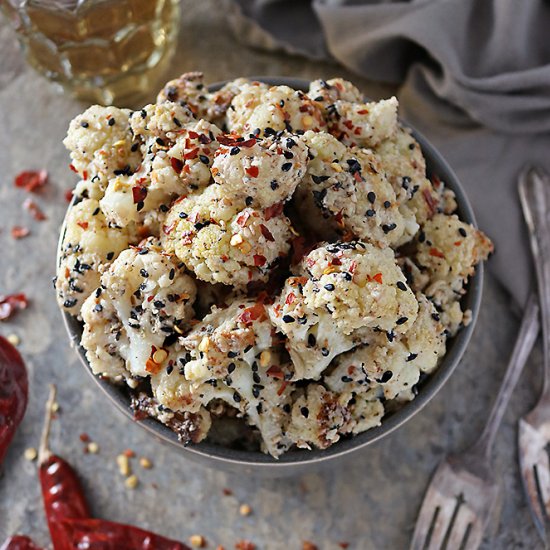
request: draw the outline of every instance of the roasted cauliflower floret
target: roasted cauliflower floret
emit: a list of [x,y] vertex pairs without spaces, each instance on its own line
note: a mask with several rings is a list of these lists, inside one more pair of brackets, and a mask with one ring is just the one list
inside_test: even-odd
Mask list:
[[78,315],[83,302],[99,285],[100,275],[118,255],[123,250],[129,246],[129,236],[127,232],[117,228],[109,227],[96,199],[85,199],[70,208],[66,221],[65,231],[61,248],[61,255],[55,283],[58,304],[64,310],[74,315]]
[[165,102],[179,103],[187,108],[198,118],[208,118],[207,113],[209,105],[209,94],[205,86],[202,72],[189,72],[183,74],[179,77],[166,83],[157,96],[156,103],[161,104]]
[[354,103],[363,103],[364,97],[357,87],[350,82],[341,78],[334,78],[327,81],[320,79],[311,82],[308,92],[308,96],[315,101],[323,104],[323,109],[339,100]]
[[213,179],[221,186],[221,192],[228,196],[252,197],[252,205],[266,207],[288,200],[305,174],[308,150],[303,141],[297,136],[286,133],[281,135],[271,136],[262,140],[251,139],[243,140],[230,139],[218,149],[212,168]]
[[362,147],[372,147],[395,134],[398,125],[397,116],[398,100],[393,97],[389,99],[367,103],[353,103],[348,101],[338,100],[327,108],[327,117],[328,131],[346,145]]
[[194,124],[196,120],[192,112],[187,108],[177,103],[169,102],[154,104],[148,104],[140,110],[133,112],[130,118],[130,123],[131,129],[135,137],[140,139],[145,145],[145,153],[149,147],[159,146],[164,147],[166,142],[173,141],[183,127],[189,124]]
[[405,219],[400,211],[394,190],[387,180],[376,156],[366,149],[346,148],[332,136],[326,133],[307,132],[303,137],[309,147],[310,160],[306,176],[298,187],[296,204],[305,223],[322,238],[329,239],[340,236],[350,236],[382,246],[400,245],[411,238],[418,228],[412,213]]
[[73,119],[70,123],[67,135],[63,142],[65,146],[70,152],[72,169],[84,180],[80,183],[79,195],[86,189],[89,198],[100,199],[109,178],[124,173],[133,173],[141,163],[142,159],[139,143],[135,140],[131,132],[129,122],[130,110],[94,105]]
[[242,91],[234,97],[230,107],[227,112],[227,123],[230,131],[243,135],[253,134],[258,135],[268,135],[272,133],[285,130],[291,132],[311,130],[318,131],[327,128],[321,109],[304,92],[292,89],[286,86],[276,86],[266,89],[262,86],[252,84],[244,87]]
[[164,253],[155,240],[150,239],[141,246],[123,251],[101,278],[101,284],[85,303],[82,309],[84,327],[82,342],[87,358],[94,373],[110,377],[143,377],[156,374],[161,370],[173,368],[176,361],[177,339],[188,327],[193,314],[192,304],[195,298],[196,288],[193,280],[184,272],[179,263]]
[[238,78],[227,83],[217,91],[211,93],[209,97],[209,103],[206,114],[206,118],[211,121],[222,127],[226,126],[226,114],[234,97],[243,91],[244,88],[250,85],[257,87],[267,88],[267,85],[256,81],[251,81],[245,78]]
[[267,280],[272,266],[278,261],[279,257],[286,255],[290,246],[291,228],[289,220],[282,214],[281,208],[277,207],[269,208],[262,211],[245,206],[245,202],[239,199],[230,199],[221,192],[219,185],[211,185],[200,195],[193,195],[178,201],[173,205],[167,217],[162,235],[163,245],[167,252],[176,254],[199,279],[213,283],[220,283],[242,287],[254,280]]

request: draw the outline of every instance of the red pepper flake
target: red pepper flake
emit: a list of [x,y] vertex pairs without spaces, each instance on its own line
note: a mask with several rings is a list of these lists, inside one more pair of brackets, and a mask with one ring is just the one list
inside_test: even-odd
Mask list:
[[284,391],[288,385],[288,381],[284,380],[278,390],[277,393],[278,396],[282,395]]
[[197,139],[199,136],[199,134],[195,132],[190,130],[188,133],[189,138],[192,139]]
[[232,490],[228,488],[224,488],[223,490],[223,494],[226,496],[230,496],[233,495],[233,491]]
[[433,175],[431,179],[433,185],[435,189],[439,189],[439,188],[441,185],[441,181],[439,177],[437,175]]
[[152,374],[156,374],[160,371],[161,367],[161,365],[157,363],[156,363],[151,357],[147,359],[145,368],[147,372],[148,372]]
[[197,158],[199,150],[199,148],[197,147],[188,152],[183,155],[184,159],[189,160]]
[[89,223],[87,222],[77,221],[79,222],[76,222],[78,226],[80,226],[83,230],[87,230],[89,225]]
[[256,178],[259,174],[259,168],[256,166],[250,166],[250,167],[245,169],[246,174],[253,178]]
[[163,225],[162,228],[163,232],[165,235],[169,235],[171,233],[175,226],[175,222],[171,223],[173,224],[167,225]]
[[267,220],[269,220],[277,216],[281,215],[283,211],[284,204],[282,201],[271,206],[266,208],[264,212],[265,218]]
[[22,226],[14,226],[11,231],[11,234],[14,239],[21,239],[29,235],[31,231],[27,228]]
[[343,549],[345,550],[346,549],[350,546],[350,543],[348,542],[339,542],[338,545],[339,546]]
[[260,229],[261,233],[267,241],[272,242],[275,240],[272,234],[269,230],[264,224],[260,224]]
[[253,543],[249,541],[245,540],[239,540],[235,545],[235,550],[256,550],[256,545]]
[[313,543],[309,541],[303,541],[302,546],[302,550],[318,550],[318,546]]
[[28,299],[24,293],[17,293],[19,294],[5,295],[0,295],[0,320],[6,320],[14,314],[16,310],[26,309],[28,305]]
[[273,378],[277,379],[284,380],[284,373],[280,367],[272,364],[266,372],[267,375],[272,377]]
[[46,170],[42,170],[38,171],[24,171],[17,175],[14,181],[15,186],[23,189],[28,192],[34,192],[38,189],[42,187],[47,183],[48,179],[48,174]]
[[382,273],[376,273],[372,278],[372,280],[376,281],[377,283],[382,284],[383,282]]
[[140,185],[137,185],[132,187],[133,202],[135,204],[142,202],[146,199],[148,191],[147,188]]
[[292,304],[295,300],[296,297],[294,293],[292,292],[290,292],[287,296],[285,300],[285,304],[288,305]]
[[429,251],[429,255],[435,257],[443,258],[445,257],[443,253],[439,250],[436,248],[432,247]]
[[349,120],[347,120],[343,122],[343,125],[347,128],[351,130],[352,128],[353,130],[353,123]]
[[85,182],[88,178],[88,173],[85,169],[83,172],[83,179]]
[[370,113],[368,109],[362,109],[357,111],[357,114],[362,115]]
[[127,449],[123,451],[122,454],[128,458],[134,458],[136,455],[134,451],[130,449]]
[[72,201],[74,193],[72,189],[71,190],[67,190],[64,195],[65,196],[65,200],[70,203]]
[[460,246],[462,243],[462,241],[458,240],[460,241],[455,241],[454,244],[454,246]]
[[43,221],[47,219],[45,215],[38,206],[32,199],[28,198],[23,202],[23,207],[30,212],[34,219],[38,221]]
[[240,227],[245,227],[246,224],[251,215],[249,211],[246,211],[238,216],[236,222]]
[[179,174],[182,170],[184,166],[184,165],[183,161],[179,159],[174,157],[170,157],[170,162],[172,167],[175,172]]
[[356,171],[353,175],[356,182],[360,182],[359,183],[363,181],[363,179],[360,173]]
[[229,134],[227,135],[218,136],[217,141],[221,144],[228,147],[238,146],[239,147],[246,147],[244,148],[250,147],[256,144],[256,138],[251,138],[247,140],[238,141],[243,138],[239,136],[234,134]]
[[334,257],[330,263],[334,266],[338,266],[342,265],[340,258],[336,257],[335,258]]
[[254,254],[253,257],[254,264],[256,267],[260,267],[266,264],[266,260],[265,256],[258,254]]
[[90,436],[86,433],[81,433],[79,437],[80,441],[81,441],[85,443],[90,442],[91,440]]
[[195,233],[191,230],[187,230],[189,231],[184,231],[182,235],[182,244],[187,245],[191,244],[195,235]]
[[264,304],[258,303],[248,308],[245,308],[239,316],[238,319],[241,323],[250,324],[254,321],[261,321],[267,318]]
[[434,215],[437,211],[438,205],[438,201],[435,200],[431,193],[429,189],[424,188],[422,191],[423,196],[427,204],[428,208],[430,212],[430,217]]
[[73,166],[75,165],[69,164],[69,168],[75,173],[78,173],[78,170]]

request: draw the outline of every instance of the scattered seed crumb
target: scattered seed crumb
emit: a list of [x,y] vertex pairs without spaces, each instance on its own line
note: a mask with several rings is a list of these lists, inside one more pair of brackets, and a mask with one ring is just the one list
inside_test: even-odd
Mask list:
[[31,447],[32,448],[27,448],[24,452],[24,456],[26,460],[31,461],[32,461],[36,460],[37,456],[37,451],[36,449]]
[[52,412],[57,413],[55,412],[59,412],[60,408],[60,406],[58,402],[54,402],[52,405]]
[[220,545],[219,544],[216,548],[216,550],[225,550],[224,546]]
[[20,339],[18,335],[14,334],[9,334],[7,337],[8,342],[14,346],[18,346],[20,343]]
[[122,454],[128,458],[132,458],[135,457],[135,453],[134,451],[130,449],[125,449]]
[[206,540],[204,536],[200,535],[192,535],[189,539],[190,544],[194,547],[197,548],[204,548],[206,545]]
[[135,489],[139,483],[139,481],[136,475],[130,475],[130,476],[126,478],[124,483],[125,483],[126,488],[131,489]]
[[128,457],[124,454],[119,454],[116,459],[120,474],[126,477],[130,476],[130,468],[129,461]]
[[318,546],[313,543],[309,541],[303,541],[302,546],[302,550],[318,550]]
[[240,515],[245,516],[246,516],[250,515],[252,511],[251,507],[247,504],[242,504],[239,509],[239,511]]
[[228,488],[224,488],[223,490],[223,494],[226,496],[230,496],[233,495],[233,491],[232,490]]
[[15,239],[21,239],[26,237],[30,235],[30,231],[28,228],[21,226],[13,226],[11,230],[11,236]]
[[87,451],[91,454],[97,454],[99,451],[99,445],[95,442],[90,442],[87,446]]
[[141,457],[139,460],[139,463],[142,468],[147,469],[151,469],[153,465],[152,466],[152,462],[149,459],[145,457]]
[[350,544],[349,542],[339,542],[338,545],[344,550],[348,548]]
[[235,544],[235,549],[238,550],[256,550],[256,545],[249,541],[243,540],[239,541]]
[[86,433],[81,433],[79,437],[79,438],[82,442],[87,443],[91,441],[90,436]]

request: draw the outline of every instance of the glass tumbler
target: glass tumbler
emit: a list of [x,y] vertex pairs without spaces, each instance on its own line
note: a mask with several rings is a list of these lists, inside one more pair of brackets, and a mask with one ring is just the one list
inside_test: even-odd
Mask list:
[[180,23],[180,0],[0,0],[0,5],[15,29],[28,62],[39,72],[80,99],[107,105],[132,102],[143,96],[157,83],[167,67],[174,50]]

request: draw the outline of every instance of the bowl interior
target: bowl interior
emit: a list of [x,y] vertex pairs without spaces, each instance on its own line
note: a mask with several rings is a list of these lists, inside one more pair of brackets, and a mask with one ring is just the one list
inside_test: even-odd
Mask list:
[[[343,439],[326,450],[291,450],[277,459],[259,452],[240,450],[211,443],[207,441],[191,446],[184,446],[170,429],[152,418],[138,421],[142,426],[161,440],[177,447],[186,455],[207,464],[225,469],[258,472],[269,470],[278,474],[295,473],[301,469],[332,460],[363,448],[385,436],[404,423],[425,406],[428,401],[433,398],[454,370],[463,354],[472,334],[480,305],[483,279],[483,265],[479,264],[467,287],[467,291],[462,301],[463,307],[472,310],[472,322],[460,330],[456,336],[447,340],[447,352],[436,371],[418,384],[419,394],[410,402],[405,404],[398,410],[383,417],[382,425],[352,437]],[[453,171],[434,147],[419,133],[413,129],[413,135],[419,143],[425,156],[428,176],[437,175],[456,195],[459,217],[466,222],[476,225],[472,208]],[[129,405],[130,397],[124,387],[112,384],[93,375],[89,367],[84,350],[80,344],[83,325],[67,313],[63,312],[64,322],[69,335],[85,369],[121,412],[134,421],[134,415]],[[307,89],[310,82],[300,79],[264,77],[250,77],[274,85],[287,85],[296,89]],[[64,228],[63,224],[59,241],[58,254],[59,259]],[[209,86],[210,92],[219,89],[224,83]]]

